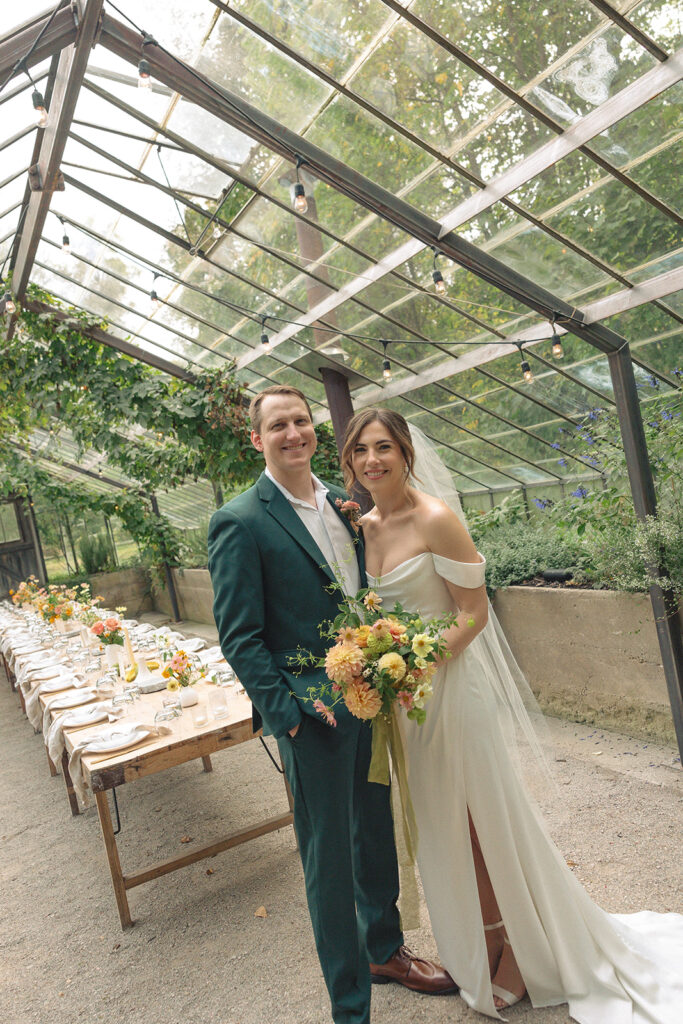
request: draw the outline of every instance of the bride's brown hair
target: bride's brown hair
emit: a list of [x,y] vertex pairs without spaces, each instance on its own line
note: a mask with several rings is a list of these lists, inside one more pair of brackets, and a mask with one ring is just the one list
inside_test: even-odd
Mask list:
[[359,412],[352,418],[347,426],[341,458],[341,462],[346,490],[349,494],[354,486],[363,487],[356,479],[352,466],[353,454],[360,435],[367,425],[373,422],[380,422],[387,430],[392,439],[398,444],[408,469],[408,475],[412,475],[415,459],[415,452],[407,422],[401,414],[390,410],[371,407]]

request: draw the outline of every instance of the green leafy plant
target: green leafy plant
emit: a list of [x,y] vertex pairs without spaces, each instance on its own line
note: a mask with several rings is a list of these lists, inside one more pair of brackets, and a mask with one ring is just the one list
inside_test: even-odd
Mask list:
[[114,564],[114,550],[109,537],[105,532],[88,535],[84,535],[79,542],[79,548],[85,572],[91,574],[105,571]]

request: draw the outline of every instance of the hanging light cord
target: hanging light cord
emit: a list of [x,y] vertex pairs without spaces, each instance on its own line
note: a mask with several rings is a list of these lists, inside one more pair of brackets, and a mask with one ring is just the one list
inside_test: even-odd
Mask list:
[[172,194],[173,201],[175,205],[181,225],[191,247],[193,247],[193,244],[186,226],[184,218],[174,192],[167,175],[161,156],[161,145],[157,144],[156,149],[158,160],[165,180],[168,187]]
[[30,57],[37,47],[40,41],[47,31],[52,23],[56,15],[62,7],[62,3],[58,1],[50,17],[41,30],[25,55],[16,62],[5,81],[0,86],[0,94],[16,74],[23,70],[27,75],[32,84],[36,87],[28,70],[27,62]]

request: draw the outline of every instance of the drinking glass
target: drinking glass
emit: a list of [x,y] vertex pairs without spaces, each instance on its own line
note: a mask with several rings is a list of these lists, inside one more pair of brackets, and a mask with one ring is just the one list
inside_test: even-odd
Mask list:
[[203,702],[200,702],[191,708],[191,712],[192,722],[195,727],[200,727],[207,724],[209,718],[207,705]]
[[226,717],[228,714],[228,708],[225,693],[223,689],[217,689],[209,692],[208,697],[209,706],[214,718],[219,719]]

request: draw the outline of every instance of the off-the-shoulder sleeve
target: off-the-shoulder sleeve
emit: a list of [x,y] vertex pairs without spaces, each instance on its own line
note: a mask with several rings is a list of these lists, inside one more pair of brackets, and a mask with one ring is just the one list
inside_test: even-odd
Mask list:
[[438,575],[455,585],[465,588],[474,589],[483,585],[485,581],[485,572],[486,562],[483,556],[478,552],[480,563],[465,563],[457,561],[435,554],[433,556],[435,570]]

